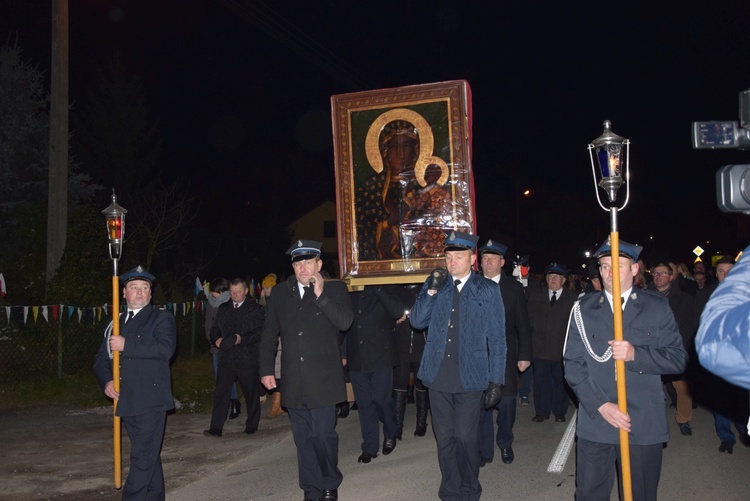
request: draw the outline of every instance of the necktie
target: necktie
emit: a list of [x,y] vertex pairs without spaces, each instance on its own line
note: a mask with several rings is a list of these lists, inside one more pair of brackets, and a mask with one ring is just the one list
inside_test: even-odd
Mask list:
[[621,306],[622,310],[624,310],[625,304],[626,297],[625,299],[624,295],[621,299]]
[[128,313],[127,317],[125,321],[125,325],[126,324],[133,318],[134,314],[134,313],[131,309]]
[[237,309],[239,307],[238,303],[235,302],[234,304],[234,308]]
[[553,291],[552,293],[552,297],[550,301],[551,306],[554,306],[557,300],[557,291]]
[[460,293],[459,285],[461,284],[461,280],[457,279],[455,280],[454,281],[454,285],[456,293]]
[[304,286],[303,289],[304,290],[303,297],[306,296],[311,293],[311,286],[307,285],[309,286]]

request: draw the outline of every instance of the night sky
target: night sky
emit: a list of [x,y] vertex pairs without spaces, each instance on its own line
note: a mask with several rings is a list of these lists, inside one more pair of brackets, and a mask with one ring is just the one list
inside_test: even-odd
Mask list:
[[[143,80],[146,101],[165,138],[161,167],[168,176],[188,176],[203,199],[226,198],[226,213],[280,211],[291,219],[335,194],[330,105],[330,95],[459,79],[468,80],[473,94],[473,162],[478,234],[486,238],[497,232],[514,236],[520,223],[520,242],[515,251],[529,255],[534,269],[556,260],[573,268],[609,233],[609,216],[596,202],[586,145],[601,134],[603,120],[611,120],[614,132],[631,140],[631,200],[620,216],[620,238],[643,245],[653,254],[664,253],[690,263],[696,244],[711,252],[735,253],[748,243],[747,216],[723,213],[716,205],[715,172],[726,163],[750,163],[750,151],[693,151],[690,130],[692,120],[739,120],[738,92],[750,88],[750,41],[745,2],[718,2],[698,10],[683,3],[643,7],[627,2],[601,2],[595,10],[572,9],[572,3],[516,2],[362,2],[339,0],[305,2],[230,0],[170,0],[150,1],[72,0],[70,7],[70,101],[82,101],[115,52]],[[50,53],[50,7],[48,1],[0,0],[0,35],[17,37],[23,56],[48,69]],[[216,208],[204,208],[197,224],[210,227]],[[531,189],[533,196],[516,201],[519,189]]]

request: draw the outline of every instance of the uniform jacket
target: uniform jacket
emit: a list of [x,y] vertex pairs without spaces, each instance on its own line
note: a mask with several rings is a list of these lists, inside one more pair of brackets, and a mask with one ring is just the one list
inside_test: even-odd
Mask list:
[[[505,337],[505,313],[499,288],[493,281],[473,272],[463,287],[460,296],[459,325],[459,361],[461,382],[465,391],[484,391],[490,382],[505,383],[506,342]],[[447,280],[441,289],[431,297],[428,293],[428,281],[425,282],[414,306],[411,311],[410,319],[412,326],[418,329],[428,328],[429,332],[418,374],[419,378],[428,385],[435,380],[444,357],[454,291],[454,286],[451,280]]]
[[517,382],[518,370],[517,365],[519,360],[525,360],[531,362],[533,358],[531,330],[527,307],[526,297],[524,289],[520,282],[501,273],[499,285],[504,306],[505,316],[505,327],[507,350],[505,373],[505,386],[502,393],[503,396],[517,395]]
[[352,292],[350,296],[354,313],[354,320],[349,330],[345,332],[345,339],[347,367],[350,371],[370,372],[379,369],[394,366],[398,364],[394,334],[395,321],[404,315],[404,306],[394,286],[366,286],[363,291]]
[[696,339],[696,345],[702,366],[734,384],[750,390],[750,247],[747,247],[738,262],[732,267],[731,271],[710,297],[701,317],[700,327]]
[[226,338],[239,334],[242,342],[233,345],[227,349],[220,348],[218,352],[218,367],[228,367],[234,369],[253,367],[257,367],[259,363],[259,347],[261,330],[265,319],[265,309],[248,296],[238,308],[234,308],[234,302],[230,300],[220,305],[217,311],[216,318],[211,330],[211,341],[212,347],[219,338]]
[[282,405],[289,408],[302,408],[304,403],[308,408],[327,407],[346,400],[346,395],[340,350],[340,332],[348,330],[354,317],[348,291],[344,282],[334,280],[325,282],[323,293],[316,299],[313,292],[301,299],[296,278],[293,274],[287,281],[277,284],[272,290],[272,300],[268,302],[265,323],[262,330],[260,350],[260,376],[274,375],[274,362],[279,336],[283,347],[281,363],[281,385]]
[[[167,311],[159,309],[152,305],[147,305],[126,324],[124,313],[120,318],[120,335],[125,338],[124,350],[120,354],[120,395],[115,414],[121,417],[140,415],[157,407],[166,411],[175,407],[171,389],[171,376],[169,362],[175,351],[176,345],[176,326],[174,315]],[[112,359],[110,359],[108,349],[112,323],[110,323],[93,365],[94,373],[102,389],[113,379]]]
[[[637,445],[650,445],[665,442],[669,439],[665,400],[661,377],[665,374],[679,374],[685,369],[687,357],[677,325],[666,298],[650,291],[634,289],[627,301],[623,314],[623,337],[635,347],[634,361],[625,363],[628,414],[631,418],[630,443]],[[577,428],[578,436],[594,442],[613,444],[619,443],[619,430],[610,425],[598,412],[599,407],[607,402],[617,403],[614,359],[610,357],[602,362],[595,360],[585,346],[576,317],[576,306],[571,313],[564,354],[565,378],[580,401]],[[585,336],[594,354],[606,358],[609,346],[607,342],[614,337],[613,312],[604,291],[585,295],[578,301]]]
[[528,311],[531,327],[534,358],[545,360],[561,360],[563,347],[565,339],[568,320],[572,307],[578,295],[564,286],[558,292],[557,300],[554,306],[550,304],[548,287],[544,286],[532,290],[528,297]]

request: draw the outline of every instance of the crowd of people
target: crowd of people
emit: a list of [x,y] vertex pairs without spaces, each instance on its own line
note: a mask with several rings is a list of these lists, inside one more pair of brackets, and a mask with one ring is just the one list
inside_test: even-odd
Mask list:
[[[212,280],[206,312],[206,338],[211,350],[215,377],[214,406],[206,437],[221,438],[225,420],[238,418],[243,412],[236,386],[238,381],[244,401],[245,434],[256,433],[261,415],[261,399],[271,395],[270,419],[288,412],[297,451],[299,483],[306,500],[335,500],[344,477],[339,469],[337,419],[347,417],[350,387],[358,414],[362,440],[360,464],[393,453],[404,434],[406,403],[416,402],[414,436],[425,437],[430,419],[442,478],[437,490],[439,499],[480,499],[479,469],[494,460],[496,444],[503,464],[514,462],[513,433],[517,405],[534,405],[533,423],[566,422],[570,405],[577,406],[577,499],[608,499],[617,476],[620,429],[629,432],[634,499],[656,499],[664,443],[669,440],[667,421],[670,409],[682,435],[690,438],[692,411],[700,403],[714,412],[720,453],[732,453],[737,440],[747,447],[748,391],[713,375],[699,364],[695,342],[702,311],[735,263],[726,256],[711,267],[695,262],[693,269],[668,258],[645,264],[639,246],[619,241],[619,263],[613,262],[610,241],[595,251],[596,261],[581,275],[571,273],[563,264],[553,263],[529,278],[526,286],[505,272],[507,245],[454,230],[443,242],[445,266],[434,270],[423,284],[372,285],[350,292],[343,281],[330,278],[322,269],[321,242],[298,240],[288,251],[293,273],[281,282],[273,272],[263,279],[257,301],[243,278]],[[106,395],[119,401],[116,414],[123,417],[132,445],[130,472],[122,499],[164,498],[164,482],[159,456],[166,411],[171,409],[168,362],[174,351],[176,335],[173,317],[149,305],[153,276],[140,267],[120,276],[127,307],[120,336],[106,335],[93,367]],[[626,364],[628,375],[628,413],[619,410],[614,377],[617,360]],[[112,383],[112,352],[122,353],[122,391]],[[622,320],[622,340],[612,340],[614,321]],[[620,295],[614,295],[614,274],[619,271]]]

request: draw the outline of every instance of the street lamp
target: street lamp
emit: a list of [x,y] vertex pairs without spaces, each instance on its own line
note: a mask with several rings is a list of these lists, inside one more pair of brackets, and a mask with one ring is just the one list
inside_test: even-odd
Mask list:
[[[118,262],[122,254],[122,247],[124,242],[125,228],[125,215],[128,211],[116,203],[117,199],[113,188],[112,193],[112,203],[102,211],[106,219],[109,253],[113,263],[112,290],[113,297],[112,306],[112,328],[111,335],[120,336],[119,323],[120,309],[118,292],[119,288]],[[122,485],[121,458],[121,424],[120,419],[116,414],[117,400],[114,400],[113,407],[114,419],[113,426],[114,448],[114,476],[115,488],[120,489]],[[113,381],[114,390],[118,393],[120,392],[120,351],[112,351]]]
[[[604,127],[603,133],[588,145],[597,200],[602,209],[610,212],[611,232],[610,238],[613,290],[614,340],[623,340],[621,284],[619,269],[619,248],[618,211],[624,209],[628,202],[630,193],[629,186],[629,157],[630,141],[614,133],[611,129],[611,122],[607,120],[603,123]],[[623,496],[626,501],[632,501],[632,492],[630,462],[629,439],[628,433],[620,428],[619,432],[621,457]],[[623,360],[615,360],[618,407],[622,413],[627,413],[627,398],[625,376],[625,364]],[[627,185],[625,199],[620,207],[617,203],[617,193],[623,184]],[[602,202],[598,188],[602,188],[607,194],[607,206]],[[597,164],[600,170],[597,175]],[[623,180],[623,167],[625,176]]]

